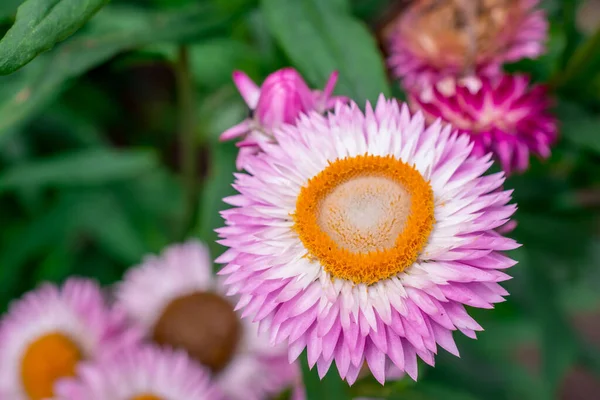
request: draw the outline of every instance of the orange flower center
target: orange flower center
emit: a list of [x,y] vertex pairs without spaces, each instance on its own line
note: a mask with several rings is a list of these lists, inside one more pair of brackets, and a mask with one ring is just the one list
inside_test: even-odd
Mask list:
[[56,381],[61,378],[74,376],[77,363],[82,359],[82,354],[78,346],[68,337],[61,333],[50,333],[34,341],[26,350],[21,363],[21,376],[25,391],[30,400],[38,400],[53,397],[53,387]]
[[524,14],[520,0],[423,0],[413,2],[409,9],[402,15],[399,25],[401,34],[413,51],[427,59],[429,63],[440,68],[451,66],[467,67],[474,63],[485,61],[499,51],[516,31],[511,28],[518,25]]
[[186,350],[190,356],[209,368],[214,372],[218,372],[225,368],[234,355],[241,335],[242,329],[239,318],[230,302],[217,294],[206,292],[198,292],[177,298],[168,305],[155,325],[153,331],[154,342]]
[[162,397],[160,397],[150,394],[143,394],[130,399],[133,400],[163,400]]
[[429,184],[415,168],[391,156],[364,155],[336,160],[314,177],[302,188],[297,200],[294,218],[294,227],[310,256],[319,261],[332,276],[358,283],[372,284],[398,274],[414,263],[426,243],[434,223],[434,207],[433,192]]

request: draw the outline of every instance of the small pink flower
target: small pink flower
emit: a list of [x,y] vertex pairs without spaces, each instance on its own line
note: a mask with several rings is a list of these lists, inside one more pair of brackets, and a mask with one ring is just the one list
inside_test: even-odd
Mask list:
[[[235,310],[236,297],[228,296],[222,280],[212,275],[212,260],[207,247],[199,241],[192,240],[183,244],[173,245],[165,249],[160,256],[147,256],[140,265],[129,270],[116,292],[116,308],[124,311],[131,320],[149,339],[158,344],[186,350],[193,359],[212,371],[212,379],[229,400],[263,400],[301,382],[299,364],[290,364],[285,346],[270,346],[268,335],[258,332],[258,326],[247,319],[241,319],[242,313]],[[171,395],[169,399],[195,399],[198,397]]]
[[100,287],[95,281],[70,277],[62,286],[46,283],[31,291],[12,303],[7,314],[0,321],[0,399],[21,400],[48,398],[53,396],[53,386],[62,379],[72,376],[80,362],[109,359],[124,350],[139,344],[141,337],[141,330],[130,327],[127,323],[125,314],[108,306],[105,300]]
[[227,130],[221,135],[220,139],[225,141],[237,138],[244,138],[237,144],[240,149],[237,161],[237,169],[242,169],[245,163],[245,159],[261,151],[261,145],[265,143],[274,143],[272,131],[284,124],[294,124],[300,114],[315,111],[322,113],[334,106],[337,101],[346,101],[345,97],[331,96],[338,77],[337,71],[332,73],[323,91],[311,90],[297,71],[292,68],[284,68],[269,75],[260,88],[243,72],[237,70],[233,74],[233,79],[240,93],[251,110],[251,116],[242,122]]
[[77,369],[77,377],[60,381],[57,385],[57,390],[56,400],[100,400],[135,399],[175,399],[222,400],[226,398],[212,378],[209,371],[193,360],[184,351],[146,345],[129,348],[108,360],[81,363]]
[[530,153],[546,159],[550,154],[550,146],[556,141],[557,135],[556,121],[549,111],[551,101],[546,92],[546,88],[540,85],[529,86],[529,79],[523,75],[504,75],[496,78],[478,77],[461,80],[456,82],[439,84],[427,92],[427,96],[411,94],[411,102],[423,110],[430,120],[441,118],[463,133],[469,134],[474,144],[473,153],[479,156],[492,151],[506,172],[524,172],[529,166]]
[[390,36],[390,52],[389,65],[405,87],[414,90],[425,87],[447,76],[459,76],[470,73],[491,76],[501,73],[501,64],[508,62],[512,62],[525,58],[535,58],[544,51],[544,45],[547,35],[548,25],[544,12],[536,8],[540,0],[490,0],[486,1],[474,0],[421,0],[412,2],[398,19],[394,33]]

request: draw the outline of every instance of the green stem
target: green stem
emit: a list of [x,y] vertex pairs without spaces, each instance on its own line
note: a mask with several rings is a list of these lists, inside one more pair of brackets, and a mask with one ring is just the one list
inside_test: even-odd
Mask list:
[[185,191],[185,205],[181,228],[179,234],[179,239],[183,240],[187,235],[191,226],[193,226],[198,206],[198,201],[200,194],[200,187],[197,183],[198,178],[196,175],[196,150],[197,146],[195,135],[196,121],[195,116],[196,112],[195,108],[194,85],[190,70],[189,55],[187,47],[182,45],[179,49],[178,59],[175,67],[177,86],[179,114],[178,129],[181,163],[182,178]]

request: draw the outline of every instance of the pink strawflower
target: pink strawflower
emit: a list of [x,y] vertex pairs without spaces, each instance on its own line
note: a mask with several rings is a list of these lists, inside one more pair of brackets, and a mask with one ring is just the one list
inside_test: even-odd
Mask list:
[[143,330],[148,338],[158,343],[185,350],[197,361],[212,370],[216,383],[230,400],[261,400],[270,395],[276,394],[295,384],[300,377],[298,364],[289,364],[285,347],[272,347],[265,335],[258,335],[256,326],[249,321],[243,320],[235,310],[235,299],[227,297],[221,283],[213,275],[211,258],[205,245],[197,241],[189,241],[184,244],[168,247],[160,256],[148,256],[142,264],[130,270],[116,292],[117,307],[124,310],[134,323]]
[[78,368],[77,378],[63,380],[57,386],[56,400],[150,400],[155,399],[192,400],[222,400],[226,399],[217,386],[211,381],[210,373],[188,357],[184,351],[174,351],[170,349],[162,349],[152,346],[143,346],[129,349],[116,357],[108,360],[94,362],[82,363]]
[[408,89],[419,90],[448,76],[456,77],[474,73],[491,76],[500,73],[502,64],[519,60],[523,58],[534,58],[543,53],[548,27],[545,13],[537,8],[538,0],[493,0],[484,2],[480,0],[421,0],[412,2],[398,19],[395,30],[390,37],[390,54],[389,63],[394,73]]
[[316,365],[322,377],[334,361],[342,378],[353,384],[365,360],[374,376],[382,383],[398,368],[417,379],[417,355],[432,366],[439,346],[458,356],[451,332],[457,329],[473,339],[481,328],[467,313],[464,306],[491,308],[508,294],[498,283],[510,277],[501,271],[516,263],[500,252],[518,247],[518,243],[497,233],[494,229],[509,221],[517,206],[509,204],[511,191],[502,191],[503,173],[482,176],[492,163],[489,156],[472,156],[473,142],[438,122],[426,127],[422,114],[411,115],[407,106],[381,96],[374,110],[368,102],[364,114],[356,104],[337,104],[334,112],[326,116],[314,112],[300,117],[296,125],[273,130],[278,146],[270,146],[251,160],[246,170],[253,172],[237,174],[234,186],[240,193],[224,200],[235,207],[222,212],[227,226],[217,230],[223,239],[219,242],[230,248],[216,261],[226,265],[219,273],[227,276],[228,293],[241,296],[238,306],[269,335],[274,345],[287,341],[290,360],[295,360],[306,347],[310,367]]
[[283,68],[269,75],[265,80],[260,88],[244,73],[240,71],[233,72],[233,79],[238,89],[251,111],[251,116],[239,124],[229,129],[222,134],[220,139],[224,141],[239,138],[243,140],[237,143],[240,148],[237,161],[237,169],[243,169],[246,158],[259,152],[263,144],[273,142],[272,130],[284,124],[293,124],[300,114],[315,110],[321,113],[333,107],[337,101],[346,101],[345,97],[331,96],[339,75],[336,71],[332,73],[323,91],[311,90],[297,71],[292,68]]
[[60,288],[52,284],[45,284],[35,290],[25,294],[23,298],[12,303],[7,314],[0,323],[0,398],[14,400],[37,400],[52,397],[54,386],[60,379],[74,375],[76,367],[81,361],[108,358],[118,352],[139,342],[140,337],[139,332],[128,327],[123,314],[108,308],[105,302],[99,285],[89,280],[71,278]]
[[507,173],[524,171],[528,168],[530,153],[542,158],[550,157],[550,146],[557,140],[557,128],[556,121],[549,110],[551,101],[544,86],[538,85],[530,87],[528,78],[523,75],[504,75],[493,79],[483,77],[466,79],[442,89],[439,85],[434,87],[429,98],[412,96],[411,101],[421,108],[431,120],[438,118],[451,124],[461,132],[469,134],[474,143],[474,153],[479,155],[492,151]]

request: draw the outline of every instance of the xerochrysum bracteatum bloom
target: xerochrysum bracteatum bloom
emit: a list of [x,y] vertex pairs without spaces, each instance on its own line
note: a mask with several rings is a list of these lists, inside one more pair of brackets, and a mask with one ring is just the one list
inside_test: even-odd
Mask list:
[[337,101],[347,101],[346,97],[331,96],[338,78],[337,72],[332,73],[323,91],[311,90],[297,71],[292,68],[284,68],[271,74],[266,78],[261,87],[257,86],[246,74],[240,71],[234,72],[233,79],[239,91],[252,112],[249,118],[229,129],[221,135],[221,140],[242,139],[237,145],[240,149],[236,163],[239,170],[243,168],[247,157],[251,156],[260,151],[262,146],[274,141],[272,130],[284,124],[293,124],[301,114],[311,111],[323,112],[333,107]]
[[365,360],[375,377],[383,384],[393,365],[417,379],[417,356],[432,365],[439,346],[458,356],[451,332],[458,330],[472,338],[481,327],[466,313],[465,306],[491,308],[508,293],[498,284],[510,277],[501,271],[516,263],[501,252],[519,247],[516,242],[497,233],[494,229],[508,222],[517,207],[510,202],[511,192],[502,190],[503,173],[483,176],[492,163],[490,155],[474,156],[468,135],[460,135],[438,121],[426,127],[422,114],[411,115],[407,106],[381,97],[374,110],[368,103],[364,114],[356,104],[337,104],[333,113],[324,116],[314,112],[300,117],[296,124],[273,130],[277,145],[266,147],[263,152],[247,160],[247,173],[237,174],[234,186],[240,194],[225,199],[233,208],[221,212],[227,224],[218,230],[223,245],[230,247],[219,259],[230,293],[240,295],[238,306],[269,335],[274,344],[288,342],[290,360],[294,359],[306,348],[309,362],[323,377],[334,360],[341,376],[353,384]]
[[463,133],[469,134],[474,144],[474,153],[479,156],[492,152],[506,173],[526,171],[529,166],[529,159],[531,154],[544,158],[550,157],[550,147],[556,140],[558,135],[556,119],[550,112],[551,99],[543,85],[530,86],[528,77],[524,75],[502,75],[494,78],[480,77],[471,77],[457,81],[450,79],[446,79],[433,86],[431,92],[426,96],[415,94],[410,95],[412,103],[423,111],[430,121],[440,118]]
[[183,244],[173,245],[167,248],[158,256],[148,256],[142,264],[129,270],[123,282],[118,286],[116,307],[124,311],[148,338],[159,345],[186,351],[191,359],[190,363],[198,363],[210,370],[217,385],[229,400],[261,400],[296,385],[300,377],[299,365],[288,363],[285,346],[271,347],[267,336],[257,334],[256,326],[248,320],[243,320],[234,308],[235,297],[227,297],[221,282],[213,276],[211,260],[206,246],[198,241],[191,240]]
[[50,284],[45,284],[26,294],[20,299],[12,303],[7,314],[0,322],[0,399],[21,400],[40,400],[54,397],[56,385],[62,380],[74,376],[80,363],[108,358],[124,349],[138,344],[142,333],[128,326],[124,314],[107,306],[100,287],[96,282],[84,279],[70,278],[60,287]]
[[476,73],[481,75],[492,76],[501,72],[501,67],[503,63],[516,61],[523,58],[535,58],[543,52],[548,28],[548,24],[543,11],[536,8],[539,0],[420,0],[411,2],[405,11],[399,16],[394,29],[388,39],[390,52],[389,63],[394,73],[408,89],[419,90],[445,77],[454,77]]
[[212,382],[209,371],[197,364],[183,350],[164,349],[148,345],[130,347],[112,358],[94,362],[85,362],[78,365],[76,378],[62,380],[57,386],[56,400],[168,400],[172,399],[209,400],[229,400],[220,391],[216,384]]

